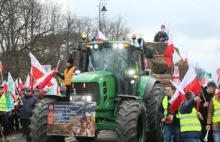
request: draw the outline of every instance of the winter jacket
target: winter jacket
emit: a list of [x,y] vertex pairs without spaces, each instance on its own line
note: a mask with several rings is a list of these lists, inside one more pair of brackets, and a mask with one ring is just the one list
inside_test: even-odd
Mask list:
[[[180,107],[179,112],[182,114],[187,114],[192,113],[192,109],[196,107],[196,103],[193,98],[192,100],[185,102],[182,103]],[[190,132],[181,132],[181,137],[184,138],[200,138],[201,132],[199,131],[192,131]]]
[[[154,38],[154,42],[159,42],[164,42],[168,40],[169,40],[169,38],[166,32],[159,31],[155,36]],[[163,40],[161,41],[160,40],[160,38],[163,38]]]
[[204,107],[204,102],[205,104],[204,95],[205,96],[206,101],[210,103],[212,98],[213,98],[214,94],[215,93],[211,94],[210,94],[206,91],[207,87],[205,87],[201,90],[203,91],[204,96],[203,95],[201,93],[200,96],[201,100],[199,112],[202,114],[204,120],[202,122],[201,120],[201,125],[202,123],[203,128],[206,127],[207,120],[208,114],[208,107]]
[[[162,104],[163,100],[163,97],[162,99],[159,111],[160,111],[160,120],[163,118],[165,118],[164,113],[163,102]],[[178,111],[175,111],[173,120],[172,124],[175,124],[180,125],[180,122],[178,118],[176,118],[176,117],[178,113]],[[170,107],[170,103],[168,103],[168,109]],[[171,98],[172,97],[168,97],[168,102]],[[169,115],[169,110],[168,113]],[[169,124],[168,123],[168,125],[169,125]]]
[[[213,99],[212,99],[209,105],[208,111],[207,124],[207,125],[211,125],[212,124],[212,128],[213,130],[217,130],[219,126],[219,123],[212,123],[213,114],[214,114],[214,110]],[[220,104],[220,101],[218,97],[217,99]]]
[[20,112],[20,118],[23,119],[28,119],[32,116],[33,112],[32,112],[35,107],[35,105],[38,100],[35,96],[31,95],[31,96],[24,95],[26,96],[22,96],[21,101],[23,102],[23,106],[21,106],[20,102],[19,105],[21,107]]

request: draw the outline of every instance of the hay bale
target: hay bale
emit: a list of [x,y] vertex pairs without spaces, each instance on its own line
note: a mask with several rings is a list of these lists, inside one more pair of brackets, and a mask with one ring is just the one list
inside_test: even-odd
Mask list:
[[[151,69],[153,76],[154,77],[157,79],[164,80],[168,79],[163,76],[169,76],[169,80],[170,78],[170,74],[174,73],[173,72],[173,66],[170,68],[168,68],[164,60],[164,53],[166,49],[168,43],[154,42],[146,42],[145,45],[145,47],[149,47],[153,48],[154,52],[154,55],[152,59],[148,59],[148,69]],[[188,70],[188,66],[184,61],[180,61],[175,65],[179,67],[180,75],[180,79],[182,79],[187,71]],[[175,47],[176,50],[179,54],[179,49]]]
[[171,78],[171,74],[153,74],[155,73],[151,74],[151,77],[158,79],[165,79],[170,80]]

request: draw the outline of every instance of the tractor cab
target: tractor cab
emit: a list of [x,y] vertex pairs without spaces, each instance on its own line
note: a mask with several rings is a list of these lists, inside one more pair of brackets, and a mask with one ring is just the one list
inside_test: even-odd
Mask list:
[[141,48],[134,46],[128,42],[122,41],[104,41],[102,42],[93,42],[86,45],[87,50],[88,52],[89,62],[87,68],[88,71],[103,71],[110,72],[114,75],[116,82],[116,94],[131,95],[135,95],[135,91],[134,89],[136,84],[137,84],[139,76],[140,76],[145,74],[144,67],[144,63],[143,52]]

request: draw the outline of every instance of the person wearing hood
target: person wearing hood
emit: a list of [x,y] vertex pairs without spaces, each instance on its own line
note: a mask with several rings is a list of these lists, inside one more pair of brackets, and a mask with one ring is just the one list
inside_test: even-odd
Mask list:
[[71,54],[70,57],[66,62],[66,69],[64,70],[64,74],[62,74],[58,72],[55,74],[58,76],[63,80],[64,80],[64,83],[66,87],[66,95],[69,99],[70,97],[70,95],[72,92],[71,79],[73,78],[73,74],[74,74],[76,68],[74,64],[74,60],[72,59],[71,58]]
[[161,25],[161,31],[160,31],[156,34],[154,38],[154,42],[165,42],[169,40],[169,38],[166,32],[165,31],[165,25]]
[[[207,123],[206,130],[209,131],[211,130],[212,127],[213,135],[214,142],[220,142],[220,124],[219,126],[220,122],[220,92],[218,92],[211,100],[210,105],[209,103],[208,114]],[[220,89],[220,85],[218,85],[218,89]]]
[[[206,87],[202,88],[202,93],[200,95],[201,101],[199,111],[202,115],[204,120],[202,120],[200,121],[202,126],[202,133],[200,138],[201,142],[204,142],[204,139],[206,135],[207,130],[206,132],[206,129],[208,113],[208,109],[211,101],[215,93],[215,90],[217,86],[216,87],[216,83],[212,82],[209,82]],[[209,133],[208,137],[208,141],[212,142],[213,140],[212,130],[210,130]]]

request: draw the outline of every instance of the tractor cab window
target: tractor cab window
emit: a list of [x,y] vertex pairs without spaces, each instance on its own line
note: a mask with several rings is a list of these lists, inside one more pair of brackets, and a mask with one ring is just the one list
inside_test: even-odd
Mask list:
[[117,75],[122,75],[122,74],[127,67],[127,57],[128,53],[127,48],[105,48],[104,46],[104,48],[96,50],[95,49],[91,49],[89,55],[90,55],[89,68],[92,66],[93,67],[95,71],[108,71],[113,73]]
[[136,50],[134,50],[131,54],[131,63],[130,61],[131,65],[131,68],[135,70],[135,74],[141,74],[142,72],[142,67],[143,67],[142,63],[142,59],[140,51]]

